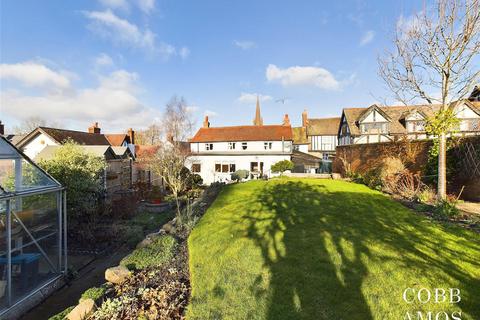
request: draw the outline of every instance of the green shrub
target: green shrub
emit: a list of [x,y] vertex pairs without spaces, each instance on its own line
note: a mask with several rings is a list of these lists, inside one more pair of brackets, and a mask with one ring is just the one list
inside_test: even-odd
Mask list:
[[67,210],[70,215],[74,214],[83,215],[84,213],[83,209],[91,208],[97,194],[102,192],[103,185],[101,181],[101,177],[106,167],[106,162],[104,158],[94,155],[83,150],[81,146],[71,140],[69,140],[57,149],[53,158],[48,160],[43,160],[39,162],[40,166],[64,186],[67,188],[67,202],[70,208],[81,209],[79,210]]
[[81,296],[80,300],[93,299],[91,300],[97,301],[103,297],[106,291],[106,288],[103,286],[99,287],[93,287],[86,290]]
[[292,170],[294,168],[294,164],[292,161],[288,160],[284,160],[277,162],[271,166],[271,171],[274,173],[282,173],[288,170]]
[[76,307],[74,306],[70,306],[61,312],[49,318],[48,320],[62,320],[66,319],[67,315]]
[[459,211],[457,207],[456,206],[457,204],[457,200],[454,200],[445,199],[438,201],[434,209],[434,214],[437,218],[444,219],[453,218],[459,215]]
[[427,204],[431,204],[435,199],[436,197],[435,193],[431,188],[427,187],[426,187],[418,193],[417,197],[416,197],[418,202]]
[[241,170],[236,170],[235,172],[231,174],[231,179],[237,182],[247,178],[249,174],[249,171],[247,170],[239,169]]
[[145,247],[134,250],[131,254],[124,258],[120,263],[121,265],[125,266],[131,270],[138,270],[150,267],[156,266],[160,266],[169,261],[173,257],[175,249],[177,245],[176,241],[173,237],[169,236],[160,236],[153,239],[151,243]]
[[381,167],[377,167],[377,168],[372,169],[365,173],[363,177],[363,183],[365,184],[372,189],[379,190],[383,189],[382,188],[381,172],[382,168]]

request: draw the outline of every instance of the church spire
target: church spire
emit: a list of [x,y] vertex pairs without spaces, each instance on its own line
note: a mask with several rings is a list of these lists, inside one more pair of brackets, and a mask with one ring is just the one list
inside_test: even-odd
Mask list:
[[256,107],[256,111],[255,118],[253,122],[253,125],[258,126],[262,126],[263,124],[263,120],[260,113],[260,109],[259,96],[257,95]]

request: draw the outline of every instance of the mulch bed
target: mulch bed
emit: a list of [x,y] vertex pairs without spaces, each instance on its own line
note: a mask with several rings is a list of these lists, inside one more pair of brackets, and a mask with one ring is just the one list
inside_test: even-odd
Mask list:
[[406,207],[414,211],[418,214],[440,222],[454,224],[461,227],[475,232],[480,233],[480,215],[475,215],[463,213],[454,218],[444,219],[441,220],[434,216],[433,211],[434,207],[429,205],[423,204],[413,201],[408,200],[398,197],[392,196],[392,198],[400,203]]
[[[160,267],[148,268],[136,272],[123,283],[118,285],[108,284],[103,303],[97,311],[88,319],[185,319],[185,311],[189,301],[191,288],[188,261],[188,246],[187,242],[190,231],[185,228],[172,228],[170,234],[176,238],[178,242],[177,251],[174,258],[168,263]],[[216,185],[205,190],[201,198],[192,205],[192,215],[199,218],[204,214],[220,192],[222,185]],[[102,314],[102,310],[113,309],[116,311]],[[172,221],[167,224],[172,225]],[[109,302],[105,303],[106,298]]]

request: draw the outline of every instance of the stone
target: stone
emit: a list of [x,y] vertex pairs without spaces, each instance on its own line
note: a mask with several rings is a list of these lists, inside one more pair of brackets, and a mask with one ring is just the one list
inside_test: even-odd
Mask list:
[[118,266],[116,267],[108,268],[105,272],[105,280],[114,284],[120,284],[124,282],[130,275],[130,272],[126,267],[122,266]]
[[172,233],[172,231],[174,228],[171,222],[167,222],[169,223],[164,224],[162,228],[166,233]]
[[159,232],[155,233],[148,234],[140,243],[138,243],[136,247],[137,249],[146,247],[152,243],[155,238],[159,236],[163,233],[165,233],[164,230],[160,230]]
[[67,316],[67,320],[81,320],[85,319],[89,316],[94,312],[96,308],[95,303],[92,299],[85,299],[80,302]]

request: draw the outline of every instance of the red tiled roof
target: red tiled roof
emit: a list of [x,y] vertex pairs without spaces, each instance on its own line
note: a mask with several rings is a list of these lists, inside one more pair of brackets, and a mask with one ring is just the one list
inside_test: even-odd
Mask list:
[[159,150],[160,146],[154,145],[156,146],[148,145],[135,145],[135,154],[137,158],[146,157],[148,157],[153,155]]
[[124,141],[127,140],[128,143],[129,141],[129,136],[126,134],[105,134],[106,139],[109,141],[112,146],[122,146]]
[[264,125],[262,126],[234,126],[222,127],[200,128],[195,135],[189,142],[217,142],[240,141],[272,141],[289,140],[293,140],[291,126],[279,125]]

